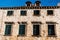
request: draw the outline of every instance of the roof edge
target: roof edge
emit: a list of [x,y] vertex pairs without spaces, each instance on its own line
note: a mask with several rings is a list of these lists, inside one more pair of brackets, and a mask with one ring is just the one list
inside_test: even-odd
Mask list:
[[39,7],[35,6],[28,7],[26,6],[21,6],[19,7],[0,7],[0,9],[55,9],[60,8],[60,6],[37,6]]

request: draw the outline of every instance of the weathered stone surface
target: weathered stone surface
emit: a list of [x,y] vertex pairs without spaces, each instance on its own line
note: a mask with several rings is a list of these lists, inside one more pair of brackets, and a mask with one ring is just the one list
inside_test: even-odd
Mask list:
[[[60,40],[60,9],[22,9],[22,10],[26,10],[27,11],[27,16],[22,16],[20,14],[21,9],[20,10],[17,10],[16,9],[14,10],[14,9],[11,9],[12,10],[14,11],[14,15],[11,16],[7,16],[7,12],[8,10],[0,10],[0,40]],[[31,22],[33,22],[33,21],[39,21],[43,23],[41,24],[41,30],[40,31],[41,33],[40,34],[41,36],[38,37],[34,37],[32,36],[33,35],[33,27],[32,27],[32,23]],[[56,22],[57,23],[55,27],[56,35],[57,35],[57,37],[48,37],[48,28],[46,22],[50,22],[51,21],[51,22]],[[27,27],[26,27],[26,36],[17,36],[19,31],[19,25],[18,22],[27,22]],[[13,34],[11,36],[4,36],[4,33],[5,33],[5,22],[14,22],[13,26],[12,26],[12,32],[11,33]],[[40,13],[41,15],[40,16],[33,16],[33,14],[34,12],[33,12],[34,10],[40,10]],[[53,10],[54,11],[54,15],[50,16],[47,15],[47,10]],[[9,9],[10,10],[10,9]]]

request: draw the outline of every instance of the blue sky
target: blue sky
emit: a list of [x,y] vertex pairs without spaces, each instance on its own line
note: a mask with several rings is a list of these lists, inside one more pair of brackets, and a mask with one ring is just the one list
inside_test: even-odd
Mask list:
[[[6,7],[19,6],[24,6],[26,1],[28,0],[0,0],[0,7]],[[56,6],[59,1],[60,3],[60,0],[39,0],[41,1],[41,5],[44,6]],[[37,0],[30,0],[34,5],[34,2]]]

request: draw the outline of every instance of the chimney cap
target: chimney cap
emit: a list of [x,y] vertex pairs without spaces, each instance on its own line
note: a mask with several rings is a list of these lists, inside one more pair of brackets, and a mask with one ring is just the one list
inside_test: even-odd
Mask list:
[[36,1],[35,3],[42,3],[40,1]]
[[27,1],[26,4],[29,4],[27,3],[31,4],[32,2],[31,1]]

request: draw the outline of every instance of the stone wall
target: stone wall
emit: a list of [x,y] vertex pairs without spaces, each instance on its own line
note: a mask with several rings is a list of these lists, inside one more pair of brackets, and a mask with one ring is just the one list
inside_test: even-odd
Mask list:
[[[14,9],[11,9],[11,10],[14,10],[14,15],[11,16],[7,16],[7,12],[8,10],[0,10],[0,40],[60,40],[60,9],[21,9],[21,10],[17,10],[16,8],[15,10]],[[32,27],[32,23],[31,22],[33,22],[33,21],[38,21],[39,22],[39,21],[43,23],[41,24],[41,30],[40,31],[41,33],[40,34],[42,35],[38,37],[31,36],[33,35],[33,27]],[[46,22],[50,22],[51,21],[51,22],[56,22],[57,24],[56,25],[55,28],[57,28],[55,30],[56,31],[56,35],[57,37],[48,37],[48,29],[47,28],[49,27],[47,26]],[[26,36],[17,36],[18,35],[19,25],[18,22],[27,22],[27,26],[26,29],[27,31],[26,31]],[[13,26],[12,26],[12,32],[11,33],[13,34],[11,36],[4,36],[4,33],[5,33],[5,22],[14,22]],[[40,16],[33,16],[33,10],[40,10]],[[27,16],[21,16],[20,13],[21,10],[26,10],[27,11]],[[53,10],[54,11],[54,15],[49,16],[47,15],[47,10]],[[10,10],[10,9],[9,9]]]

